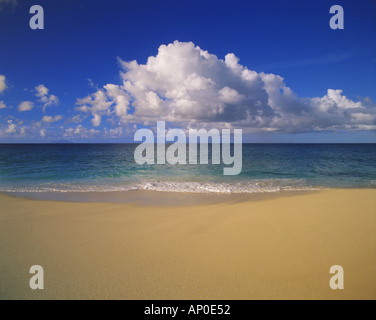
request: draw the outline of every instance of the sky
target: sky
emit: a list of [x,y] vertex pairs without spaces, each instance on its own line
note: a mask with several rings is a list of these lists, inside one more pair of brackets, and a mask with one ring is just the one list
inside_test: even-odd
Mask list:
[[[97,142],[132,142],[136,130],[143,128],[154,128],[158,121],[166,120],[168,128],[243,129],[243,142],[304,143],[376,143],[376,0],[349,1],[329,0],[306,1],[250,0],[215,1],[207,0],[116,0],[99,1],[87,0],[0,0],[0,143]],[[29,23],[33,15],[29,13],[31,5],[41,5],[44,11],[44,29],[31,30]],[[334,15],[329,13],[331,5],[342,5],[344,12],[344,29],[331,30],[329,22]]]

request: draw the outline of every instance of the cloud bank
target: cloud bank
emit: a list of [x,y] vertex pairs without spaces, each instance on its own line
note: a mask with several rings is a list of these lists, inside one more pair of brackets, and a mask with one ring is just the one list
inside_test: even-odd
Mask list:
[[290,133],[311,132],[329,130],[376,130],[376,107],[370,100],[354,101],[348,98],[338,89],[328,89],[324,96],[303,98],[299,96],[285,84],[283,77],[271,73],[255,72],[240,64],[239,59],[232,53],[227,54],[223,60],[193,44],[176,41],[168,45],[161,45],[156,56],[149,57],[146,64],[140,64],[136,61],[127,62],[120,60],[122,85],[108,84],[94,93],[78,100],[76,110],[91,116],[91,122],[94,127],[98,127],[104,118],[123,124],[142,124],[155,123],[158,119],[185,125],[194,123],[243,128],[244,132],[269,132]]

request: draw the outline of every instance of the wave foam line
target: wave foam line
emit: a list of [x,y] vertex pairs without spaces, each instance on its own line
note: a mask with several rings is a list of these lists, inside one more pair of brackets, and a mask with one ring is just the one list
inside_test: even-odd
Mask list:
[[223,193],[227,194],[232,193],[266,193],[286,191],[305,191],[322,190],[326,187],[308,185],[304,180],[283,179],[279,180],[261,180],[249,182],[227,183],[221,183],[209,182],[211,183],[189,182],[161,181],[154,181],[125,185],[96,185],[58,184],[23,187],[10,186],[4,187],[0,187],[0,192],[32,193],[37,192],[73,192],[77,193],[84,192],[113,192],[137,190],[145,190],[165,192],[198,193]]

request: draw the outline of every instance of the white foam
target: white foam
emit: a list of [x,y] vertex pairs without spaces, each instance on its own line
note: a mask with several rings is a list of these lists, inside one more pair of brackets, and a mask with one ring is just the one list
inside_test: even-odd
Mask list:
[[264,181],[255,181],[248,183],[209,183],[187,182],[172,182],[158,181],[150,183],[147,183],[142,186],[142,190],[148,190],[170,192],[206,193],[264,193],[269,192],[292,191],[322,190],[322,187],[317,187],[300,185],[295,182],[290,184],[285,181],[281,184],[274,180],[266,180]]
[[94,185],[60,184],[23,187],[7,186],[9,187],[0,187],[0,192],[34,193],[37,192],[73,192],[77,193],[84,192],[112,192],[136,190],[147,190],[165,192],[198,193],[223,193],[227,194],[232,193],[268,193],[286,191],[301,191],[322,190],[324,187],[308,185],[304,179],[272,179],[268,180],[255,180],[248,182],[225,183],[219,182],[207,182],[177,181],[168,181],[154,180],[149,182],[131,183],[119,185],[111,185],[107,184],[99,185]]

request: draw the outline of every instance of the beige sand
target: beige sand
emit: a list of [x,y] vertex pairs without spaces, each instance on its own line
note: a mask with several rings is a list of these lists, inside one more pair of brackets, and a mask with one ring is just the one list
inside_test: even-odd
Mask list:
[[[178,207],[145,207],[129,204],[91,203],[73,203],[27,200],[0,195],[0,299],[7,299],[100,299],[345,299],[376,299],[376,190],[330,190],[295,196],[241,202]],[[29,268],[33,265],[43,265],[45,272],[45,291],[32,291],[29,287]],[[345,290],[332,291],[329,286],[329,268],[333,265],[342,265],[345,272]]]

